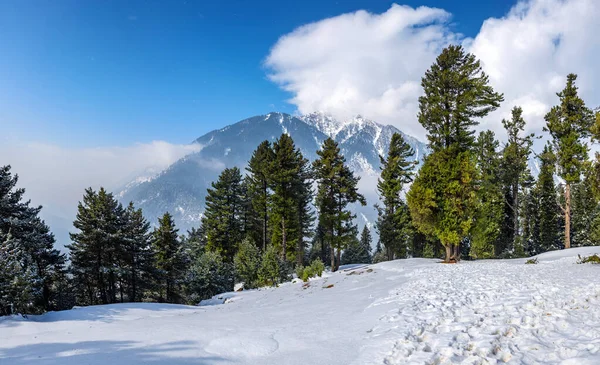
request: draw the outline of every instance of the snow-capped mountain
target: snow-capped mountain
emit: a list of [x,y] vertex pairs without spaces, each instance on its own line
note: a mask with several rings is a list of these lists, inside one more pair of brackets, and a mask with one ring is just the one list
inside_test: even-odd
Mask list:
[[215,131],[210,132],[192,141],[203,146],[200,151],[186,156],[155,176],[135,180],[128,184],[117,194],[123,202],[133,201],[137,207],[141,207],[149,220],[154,224],[158,217],[168,211],[173,215],[178,226],[182,231],[198,225],[204,210],[206,190],[224,168],[236,166],[243,171],[254,149],[264,140],[274,141],[283,133],[290,135],[305,157],[312,161],[317,157],[316,152],[326,138],[333,137],[339,144],[342,152],[353,170],[362,177],[359,188],[368,200],[367,207],[356,207],[359,225],[374,223],[376,215],[373,205],[377,202],[376,185],[380,164],[379,155],[386,155],[393,132],[401,133],[414,150],[416,159],[421,160],[427,149],[425,144],[410,136],[405,135],[394,126],[385,126],[359,116],[345,121],[340,121],[324,113],[313,113],[298,117],[283,113],[275,112],[249,118]]

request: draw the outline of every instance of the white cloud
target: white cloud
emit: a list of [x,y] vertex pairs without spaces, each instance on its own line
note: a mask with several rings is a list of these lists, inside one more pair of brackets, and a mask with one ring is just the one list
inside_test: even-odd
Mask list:
[[567,73],[578,73],[578,84],[582,96],[591,108],[600,104],[600,69],[597,65],[600,59],[600,21],[600,3],[596,0],[536,0],[518,3],[506,16],[500,19],[489,19],[485,21],[478,35],[472,40],[468,40],[469,48],[480,59],[494,86],[505,94],[505,102],[502,109],[490,116],[482,126],[498,129],[496,125],[502,117],[508,117],[510,108],[516,105],[521,105],[530,131],[539,132],[544,124],[543,118],[550,108],[559,101],[555,93],[564,88]]
[[425,7],[413,8],[406,6],[394,5],[384,14],[373,14],[363,11],[338,16],[303,26],[280,38],[273,47],[265,62],[271,73],[268,77],[294,95],[290,102],[296,105],[301,113],[316,111],[326,111],[342,118],[346,118],[360,114],[379,121],[399,126],[408,133],[419,135],[423,133],[415,118],[418,106],[417,99],[421,92],[420,78],[442,47],[458,37],[448,31],[446,23],[451,15],[444,10]]
[[342,118],[358,114],[396,126],[408,133],[424,139],[424,131],[417,121],[418,97],[421,93],[420,79],[444,46],[450,43],[461,43],[480,59],[495,88],[504,93],[506,100],[501,109],[487,117],[480,127],[493,129],[503,137],[501,119],[508,116],[513,105],[522,105],[530,131],[541,131],[544,115],[557,101],[555,93],[564,87],[566,74],[573,72],[579,75],[578,83],[582,95],[591,107],[600,105],[600,68],[596,67],[600,59],[600,2],[593,0],[533,0],[518,3],[507,15],[499,19],[490,18],[484,22],[480,31],[475,37],[466,39],[452,32],[448,22],[451,15],[443,10],[424,7],[415,8],[395,5],[381,15],[362,11],[338,16],[303,26],[280,38],[264,61],[270,72],[269,78],[294,95],[290,100],[301,113],[323,110]]
[[62,244],[66,243],[67,233],[75,216],[78,201],[82,198],[85,188],[90,187],[97,189],[102,186],[112,191],[141,176],[148,176],[159,172],[183,156],[201,149],[201,145],[175,145],[160,141],[144,144],[137,144],[126,147],[75,148],[71,149],[43,143],[25,143],[12,140],[5,140],[0,145],[0,166],[10,164],[12,173],[19,174],[19,187],[25,188],[27,198],[32,200],[32,205],[43,205],[42,217],[47,220]]

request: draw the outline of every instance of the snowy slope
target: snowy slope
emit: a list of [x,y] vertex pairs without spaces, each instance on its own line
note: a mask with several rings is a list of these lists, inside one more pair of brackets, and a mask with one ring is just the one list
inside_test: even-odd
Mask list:
[[154,304],[128,304],[90,307],[32,317],[0,319],[0,364],[104,364],[119,365],[149,363],[158,364],[445,364],[550,364],[573,365],[600,364],[600,266],[574,264],[578,254],[600,253],[600,247],[572,249],[540,255],[538,265],[525,265],[523,260],[494,260],[447,265],[425,259],[400,260],[373,265],[350,268],[313,281],[306,287],[301,283],[289,283],[278,288],[227,294],[226,304],[197,307]]

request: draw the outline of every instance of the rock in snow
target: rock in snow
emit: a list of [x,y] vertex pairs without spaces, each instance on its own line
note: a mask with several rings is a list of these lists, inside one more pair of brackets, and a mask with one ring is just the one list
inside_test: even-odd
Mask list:
[[25,318],[0,318],[0,364],[169,364],[512,364],[600,365],[600,266],[575,264],[578,254],[600,253],[600,247],[573,249],[542,254],[537,265],[524,265],[525,259],[464,262],[454,265],[440,264],[437,260],[417,259],[400,260],[367,266],[350,266],[304,285],[300,283],[288,283],[275,288],[221,294],[224,304],[198,307],[157,304],[122,304],[81,308]]

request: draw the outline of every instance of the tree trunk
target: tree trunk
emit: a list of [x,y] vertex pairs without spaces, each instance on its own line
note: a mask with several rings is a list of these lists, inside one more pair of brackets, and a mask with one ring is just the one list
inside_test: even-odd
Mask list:
[[565,185],[565,231],[564,248],[566,249],[570,248],[571,244],[570,231],[571,221],[570,217],[571,209],[571,193],[570,184],[567,182]]
[[513,186],[513,230],[514,228],[513,250],[514,250],[516,246],[516,242],[518,241],[519,233],[519,206],[518,187],[518,183]]
[[299,265],[303,265],[304,254],[303,245],[304,243],[302,238],[301,237],[298,239],[297,258],[297,264]]
[[285,218],[282,218],[281,224],[282,228],[282,248],[281,257],[282,261],[285,261],[286,259],[286,250],[287,238],[287,234],[285,224]]
[[454,251],[453,258],[456,262],[460,261],[460,255],[461,257],[460,250],[460,244],[454,246]]
[[265,202],[263,216],[263,252],[266,251],[267,242],[268,226],[267,227],[268,221],[268,210],[267,199],[268,191],[267,193],[268,186],[267,188],[266,180],[264,180],[263,187],[264,196]]
[[450,245],[444,245],[446,252],[445,260],[443,260],[447,263],[449,263],[451,259],[452,253],[452,246]]
[[336,253],[337,258],[336,261],[337,259],[336,266],[336,272],[339,268],[339,265],[341,261],[341,249],[338,249]]
[[137,282],[136,273],[135,269],[132,269],[131,273],[132,277],[132,295],[130,299],[130,301],[136,302],[137,292]]

